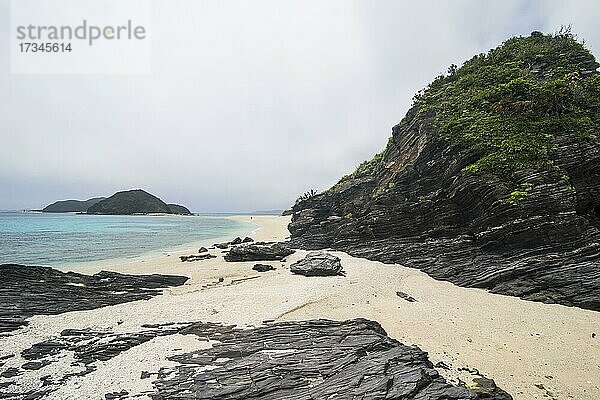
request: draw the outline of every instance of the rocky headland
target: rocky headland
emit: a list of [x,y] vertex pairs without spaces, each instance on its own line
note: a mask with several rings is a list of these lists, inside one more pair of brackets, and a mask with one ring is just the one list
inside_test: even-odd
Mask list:
[[485,288],[493,292],[549,303],[557,303],[600,311],[600,73],[594,56],[569,33],[550,35],[534,32],[531,36],[513,38],[487,53],[475,56],[461,67],[451,66],[447,74],[436,78],[426,89],[416,95],[412,107],[398,125],[394,126],[386,149],[323,193],[307,193],[293,206],[293,219],[289,226],[293,246],[309,249],[334,248],[356,256],[422,269],[436,279],[447,280],[461,286]]

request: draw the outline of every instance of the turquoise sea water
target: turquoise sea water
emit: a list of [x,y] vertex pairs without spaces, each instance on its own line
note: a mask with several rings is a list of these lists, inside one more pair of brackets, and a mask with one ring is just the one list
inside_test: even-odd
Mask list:
[[0,263],[13,263],[57,266],[75,263],[120,258],[131,258],[145,254],[179,248],[187,244],[211,244],[219,239],[229,240],[236,236],[249,235],[255,225],[221,217],[201,216],[115,216],[10,212],[0,212]]

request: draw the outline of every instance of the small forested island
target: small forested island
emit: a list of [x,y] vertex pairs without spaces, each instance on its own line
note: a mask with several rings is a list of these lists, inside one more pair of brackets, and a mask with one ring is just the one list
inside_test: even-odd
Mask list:
[[45,212],[52,212],[56,213],[65,212],[76,212],[90,214],[123,215],[144,214],[167,214],[188,215],[192,214],[190,210],[182,205],[174,204],[168,204],[159,198],[141,189],[133,189],[135,190],[120,191],[107,198],[101,197],[93,198],[85,201],[73,200],[58,201],[49,205],[40,211]]
[[167,214],[191,215],[190,210],[183,206],[175,204],[167,204],[159,198],[141,189],[130,190],[118,192],[107,198],[95,204],[87,209],[87,214],[131,215],[134,214],[152,214],[156,213]]

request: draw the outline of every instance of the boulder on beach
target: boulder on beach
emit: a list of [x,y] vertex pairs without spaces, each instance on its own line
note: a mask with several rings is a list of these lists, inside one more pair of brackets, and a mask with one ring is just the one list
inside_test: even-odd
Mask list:
[[231,241],[230,244],[233,245],[237,245],[242,243],[242,239],[239,237],[237,237]]
[[255,243],[253,244],[245,244],[232,247],[224,257],[226,261],[232,262],[245,261],[271,261],[280,260],[295,252],[282,243],[266,244],[268,243],[261,244]]
[[321,251],[317,251],[308,253],[305,258],[290,265],[290,271],[293,273],[308,276],[329,276],[344,275],[343,268],[342,269],[340,258],[331,254]]
[[190,262],[208,259],[215,258],[217,257],[208,253],[201,253],[203,254],[184,255],[179,257],[182,262]]
[[242,241],[242,243],[247,243],[254,242],[254,240],[250,237],[245,237]]
[[252,269],[258,272],[265,272],[277,269],[271,265],[266,264],[262,264],[258,263],[260,264],[255,264]]
[[204,253],[208,252],[208,249],[205,247],[200,247],[200,250],[199,248],[198,253]]

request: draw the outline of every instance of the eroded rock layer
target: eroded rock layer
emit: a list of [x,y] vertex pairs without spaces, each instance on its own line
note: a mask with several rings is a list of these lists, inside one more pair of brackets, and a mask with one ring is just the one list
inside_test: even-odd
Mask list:
[[102,364],[152,340],[178,340],[173,335],[192,335],[209,343],[200,345],[198,350],[171,356],[162,361],[166,366],[159,369],[134,371],[140,380],[152,378],[153,389],[138,393],[134,382],[122,383],[111,387],[112,393],[98,393],[98,397],[112,398],[195,399],[391,399],[406,400],[417,399],[462,400],[471,399],[512,400],[511,396],[495,385],[494,381],[478,375],[474,380],[482,382],[468,389],[463,383],[451,384],[441,377],[424,352],[417,347],[404,345],[389,337],[377,322],[361,319],[343,321],[319,320],[273,323],[250,329],[200,322],[178,324],[144,325],[137,331],[116,333],[107,330],[71,329],[62,331],[60,336],[37,343],[21,352],[22,365],[14,355],[9,356],[10,366],[0,365],[0,398],[17,399],[43,399],[75,380],[94,379],[92,372],[105,368]]
[[401,122],[392,129],[392,136],[385,150],[321,194],[308,193],[295,204],[290,229],[293,245],[308,249],[332,248],[345,251],[352,255],[419,268],[434,277],[464,286],[486,288],[494,292],[540,301],[600,310],[600,76],[595,58],[568,34],[551,36],[534,33],[529,37],[511,39],[490,53],[477,56],[458,69],[452,67],[447,76],[439,78],[415,98],[415,103]]
[[160,294],[165,287],[183,285],[188,279],[187,277],[171,275],[126,275],[113,272],[103,271],[91,276],[69,272],[65,273],[49,267],[27,266],[12,264],[0,265],[0,333],[9,332],[27,324],[27,318],[36,315],[49,315],[72,311],[86,310],[138,300],[145,300]]
[[[248,330],[239,329],[214,324],[198,323],[183,329],[181,333],[194,334],[217,342],[210,348],[172,357],[179,365],[173,368],[162,368],[155,383],[159,392],[151,396],[154,400],[168,399],[353,399],[361,398],[384,399],[478,399],[477,395],[463,387],[454,386],[446,382],[433,367],[426,353],[415,347],[406,346],[388,337],[379,324],[372,321],[359,319],[342,322],[320,320],[276,323]],[[499,400],[513,398],[497,388],[490,398]]]

